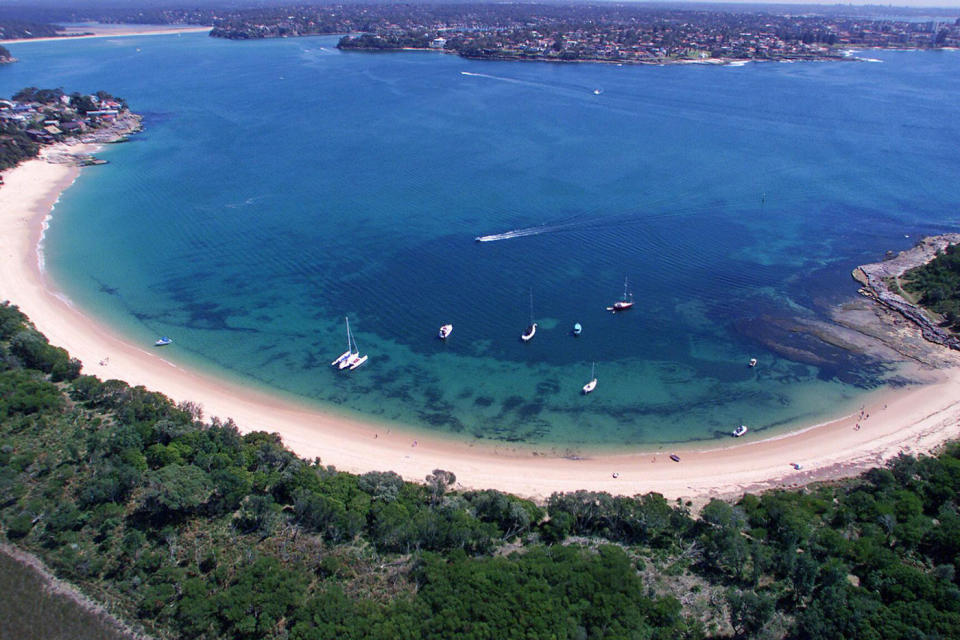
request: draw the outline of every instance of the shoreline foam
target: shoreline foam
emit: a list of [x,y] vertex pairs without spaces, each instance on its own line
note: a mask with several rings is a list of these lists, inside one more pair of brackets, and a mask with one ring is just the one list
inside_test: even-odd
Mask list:
[[[670,498],[703,500],[854,475],[903,453],[925,453],[960,435],[960,399],[960,368],[931,372],[931,384],[907,389],[893,389],[874,395],[863,409],[863,420],[854,415],[757,440],[723,446],[677,447],[681,463],[669,461],[670,449],[614,454],[588,454],[574,459],[534,452],[524,447],[453,442],[437,436],[411,441],[411,434],[365,419],[356,419],[300,406],[265,392],[210,377],[175,365],[156,353],[122,340],[109,328],[83,314],[55,286],[36,258],[43,227],[60,195],[79,175],[80,167],[49,163],[41,156],[4,173],[6,185],[0,188],[0,296],[19,306],[51,343],[65,348],[84,363],[84,372],[104,378],[116,378],[163,393],[178,402],[191,401],[201,406],[207,417],[232,418],[242,431],[264,430],[279,433],[285,444],[299,455],[354,473],[391,470],[417,482],[439,467],[456,473],[459,488],[492,488],[532,498],[545,498],[555,491],[591,490],[629,495],[657,491]],[[90,152],[88,147],[74,146],[70,152]],[[801,463],[803,470],[793,470],[791,463]]]

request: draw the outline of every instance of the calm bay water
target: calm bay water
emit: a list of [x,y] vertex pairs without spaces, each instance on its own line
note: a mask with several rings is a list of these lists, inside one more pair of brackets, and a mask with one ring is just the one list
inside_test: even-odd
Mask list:
[[[754,429],[813,422],[842,411],[882,380],[882,372],[853,357],[814,367],[777,356],[759,341],[770,318],[822,317],[827,305],[855,293],[849,270],[928,233],[955,230],[960,210],[960,123],[954,111],[960,91],[960,53],[869,52],[876,62],[647,67],[476,62],[432,53],[339,53],[333,37],[234,43],[194,34],[9,45],[21,62],[0,68],[0,95],[28,85],[116,93],[145,115],[145,133],[101,153],[112,164],[87,170],[61,200],[47,238],[47,265],[73,300],[146,346],[163,333],[175,339],[164,356],[232,378],[282,391],[309,402],[462,437],[559,445],[621,446],[715,438],[744,421]],[[327,366],[345,347],[346,314],[370,362],[346,376]],[[637,302],[636,310],[614,316],[603,309],[619,297],[627,275]],[[518,338],[530,320],[530,289],[539,333],[529,345]],[[477,244],[474,237],[522,229],[531,235]],[[579,395],[593,362],[600,382],[592,396]],[[435,338],[437,327],[450,321],[456,328],[446,345]],[[585,327],[579,339],[568,334],[574,321]]]

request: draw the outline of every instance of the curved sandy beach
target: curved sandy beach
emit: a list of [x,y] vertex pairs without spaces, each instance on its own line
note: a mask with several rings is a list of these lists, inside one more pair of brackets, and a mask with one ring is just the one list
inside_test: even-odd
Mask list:
[[[592,490],[628,495],[656,491],[670,498],[684,497],[700,502],[711,496],[727,496],[779,486],[793,486],[817,480],[853,475],[899,454],[927,452],[949,439],[960,437],[960,369],[937,370],[938,381],[928,385],[878,394],[859,414],[783,436],[721,447],[706,445],[703,451],[683,450],[681,463],[671,462],[667,450],[587,457],[575,460],[534,454],[530,451],[420,439],[415,445],[408,434],[387,431],[385,427],[301,408],[249,389],[216,380],[179,367],[164,359],[159,351],[128,344],[72,306],[39,269],[37,249],[44,222],[61,192],[71,184],[81,170],[73,166],[48,163],[41,157],[4,173],[5,183],[0,192],[0,297],[18,305],[50,340],[84,362],[84,372],[104,378],[116,378],[162,392],[177,401],[194,401],[203,407],[205,417],[232,418],[243,431],[259,430],[276,431],[297,454],[348,471],[392,470],[411,480],[421,480],[436,467],[454,471],[461,487],[497,489],[540,499],[555,491]],[[798,472],[790,466],[793,461],[804,465]],[[91,152],[92,148],[73,147],[72,151]]]

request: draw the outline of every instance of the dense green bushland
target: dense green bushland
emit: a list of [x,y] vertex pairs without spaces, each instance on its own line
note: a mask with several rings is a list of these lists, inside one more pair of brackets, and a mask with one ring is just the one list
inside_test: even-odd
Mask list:
[[903,285],[906,290],[919,295],[919,304],[943,315],[946,324],[954,331],[960,330],[960,249],[955,245],[950,245],[929,262],[906,272],[903,277]]
[[494,491],[452,491],[455,475],[439,469],[418,485],[385,471],[355,476],[291,454],[275,435],[259,432],[242,435],[231,422],[204,422],[197,408],[122,382],[80,375],[79,364],[36,332],[15,306],[0,305],[0,520],[5,538],[41,556],[55,571],[161,638],[623,638],[780,637],[821,639],[960,638],[960,514],[960,447],[951,447],[937,458],[901,458],[854,481],[802,491],[747,495],[736,505],[714,500],[694,520],[685,507],[652,494],[630,498],[587,492],[553,495],[544,506]]

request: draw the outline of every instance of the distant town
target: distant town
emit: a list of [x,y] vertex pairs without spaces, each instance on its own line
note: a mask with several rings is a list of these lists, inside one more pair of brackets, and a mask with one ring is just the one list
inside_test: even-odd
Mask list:
[[0,38],[52,36],[64,30],[52,21],[210,25],[212,37],[240,40],[318,35],[342,35],[339,48],[357,50],[433,50],[484,59],[634,63],[725,63],[748,60],[761,61],[825,60],[846,58],[851,48],[938,49],[960,47],[960,10],[940,8],[938,19],[912,8],[796,5],[784,6],[700,4],[682,5],[656,4],[583,4],[462,3],[458,4],[338,4],[256,8],[148,9],[92,8],[37,12],[24,7],[0,10]]
[[270,11],[218,21],[211,36],[236,39],[284,37],[326,33],[350,33],[338,42],[341,49],[370,50],[431,49],[453,53],[469,58],[554,61],[581,61],[626,63],[723,62],[742,60],[803,60],[840,59],[851,48],[943,48],[960,46],[960,19],[927,22],[811,14],[799,15],[737,10],[691,10],[660,8],[648,5],[608,5],[469,4],[465,5],[349,5],[292,9],[284,17]]

